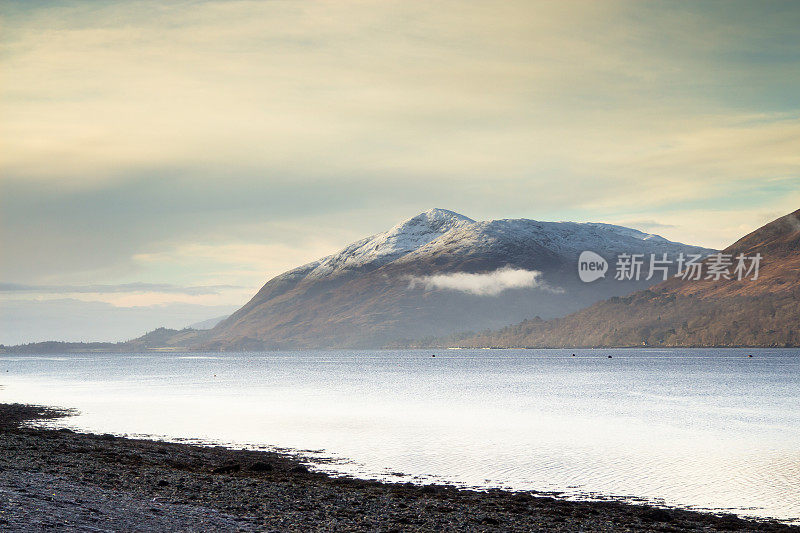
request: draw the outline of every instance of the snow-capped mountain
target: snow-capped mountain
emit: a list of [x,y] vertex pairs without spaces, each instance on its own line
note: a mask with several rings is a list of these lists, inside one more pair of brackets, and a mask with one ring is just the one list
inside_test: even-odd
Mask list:
[[584,249],[598,252],[611,262],[618,253],[664,254],[693,253],[710,254],[713,250],[685,245],[630,228],[600,223],[546,222],[525,219],[478,221],[445,209],[431,209],[395,226],[388,231],[357,241],[339,252],[271,279],[246,305],[212,330],[205,348],[231,349],[242,348],[373,347],[409,339],[499,327],[538,315],[544,318],[562,316],[607,297],[626,294],[659,281],[619,282],[609,278],[588,285],[580,282],[577,275],[577,258]]
[[397,225],[388,231],[358,241],[348,246],[340,252],[303,266],[292,273],[301,274],[308,279],[319,279],[349,271],[380,266],[418,249],[435,240],[448,232],[461,226],[475,224],[473,220],[454,212],[442,209],[431,209]]

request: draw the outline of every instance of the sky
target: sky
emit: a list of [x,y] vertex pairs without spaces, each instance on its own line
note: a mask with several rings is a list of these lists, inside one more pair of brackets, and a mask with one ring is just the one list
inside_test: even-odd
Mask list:
[[604,2],[464,1],[308,1],[0,2],[0,344],[52,339],[113,340],[135,337],[159,325],[178,327],[231,312],[246,302],[267,279],[436,206],[477,219],[521,218],[619,223],[689,244],[721,248],[763,224],[800,206],[800,3],[788,1]]

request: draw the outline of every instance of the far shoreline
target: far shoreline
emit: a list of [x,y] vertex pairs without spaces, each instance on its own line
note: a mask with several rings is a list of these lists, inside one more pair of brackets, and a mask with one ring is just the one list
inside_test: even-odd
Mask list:
[[144,347],[127,343],[83,342],[45,341],[41,342],[9,346],[0,345],[0,355],[45,355],[146,353],[159,354],[182,353],[224,354],[247,353],[278,353],[330,351],[409,351],[432,350],[615,350],[654,350],[725,349],[743,349],[766,350],[800,348],[800,345],[635,345],[561,346],[472,346],[411,344],[379,347],[300,348],[294,347],[276,348],[213,350],[187,346],[153,347]]
[[70,416],[70,410],[18,404],[0,404],[0,443],[4,453],[0,460],[0,487],[10,498],[0,518],[0,528],[11,531],[24,530],[26,526],[110,527],[123,530],[138,527],[243,531],[275,530],[288,531],[570,531],[697,531],[800,531],[800,527],[769,520],[745,519],[729,514],[715,514],[611,501],[566,501],[542,493],[460,489],[450,485],[419,485],[361,480],[309,471],[296,457],[275,452],[237,450],[221,447],[174,443],[74,432],[67,429],[42,429],[25,425],[30,422]]

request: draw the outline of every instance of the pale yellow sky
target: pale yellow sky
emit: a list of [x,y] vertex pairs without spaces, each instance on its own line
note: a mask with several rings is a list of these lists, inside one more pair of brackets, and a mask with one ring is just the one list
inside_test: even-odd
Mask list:
[[[621,223],[691,244],[722,247],[767,221],[800,206],[800,115],[796,95],[800,80],[800,5],[783,2],[695,2],[691,3],[476,1],[73,2],[0,2],[0,200],[2,208],[0,282],[36,285],[148,282],[177,285],[230,285],[216,294],[192,295],[165,291],[71,295],[122,306],[180,302],[236,306],[271,276],[316,258],[433,206],[447,208],[477,219],[517,217]],[[63,298],[44,292],[0,295],[5,299]]]

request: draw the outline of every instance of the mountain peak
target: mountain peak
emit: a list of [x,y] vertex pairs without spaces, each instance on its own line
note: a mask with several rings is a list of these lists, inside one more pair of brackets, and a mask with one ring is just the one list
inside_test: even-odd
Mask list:
[[422,224],[432,227],[436,227],[444,225],[453,225],[463,222],[472,223],[476,221],[458,213],[450,210],[439,208],[431,208],[405,221],[398,224],[395,228],[414,226]]
[[380,233],[353,243],[340,252],[322,259],[308,275],[312,278],[321,278],[337,271],[344,271],[367,267],[377,267],[415,250],[425,245],[451,230],[462,225],[475,223],[472,219],[449,210],[434,208],[419,214],[395,226],[386,232]]

